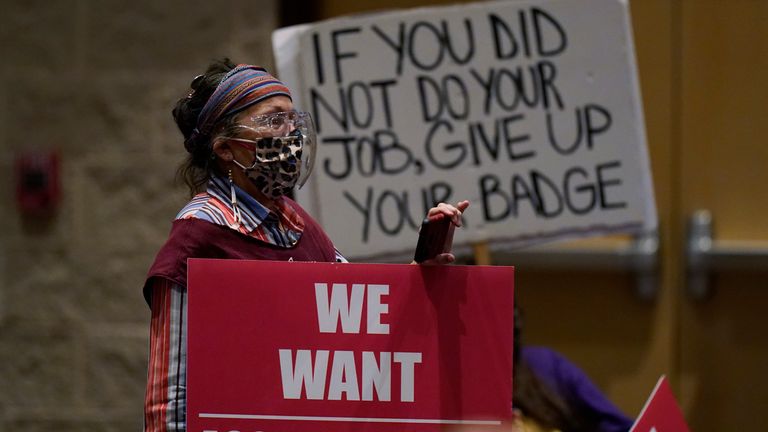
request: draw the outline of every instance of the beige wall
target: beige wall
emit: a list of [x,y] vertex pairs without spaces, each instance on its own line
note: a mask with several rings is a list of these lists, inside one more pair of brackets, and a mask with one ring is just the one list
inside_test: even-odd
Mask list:
[[[149,314],[140,292],[146,270],[170,227],[170,221],[187,196],[183,187],[173,187],[172,178],[183,152],[181,140],[169,113],[176,98],[184,95],[192,78],[201,72],[210,59],[228,54],[236,61],[272,64],[269,35],[277,23],[276,1],[237,1],[3,0],[0,6],[0,242],[0,431],[130,431],[141,430]],[[23,149],[57,149],[61,152],[63,197],[58,214],[49,221],[23,221],[14,203],[12,170],[14,153]]]

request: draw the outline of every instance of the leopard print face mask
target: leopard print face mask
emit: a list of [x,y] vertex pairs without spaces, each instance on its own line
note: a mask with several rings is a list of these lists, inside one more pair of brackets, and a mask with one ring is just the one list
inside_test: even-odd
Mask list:
[[295,187],[300,175],[303,143],[303,137],[299,132],[289,136],[279,137],[266,137],[254,141],[254,163],[249,167],[245,166],[234,160],[235,164],[242,169],[256,187],[269,198],[275,199],[288,193]]

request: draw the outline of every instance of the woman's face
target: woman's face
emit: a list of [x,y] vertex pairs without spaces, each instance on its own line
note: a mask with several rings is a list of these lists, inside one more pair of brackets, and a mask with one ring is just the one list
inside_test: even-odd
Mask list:
[[[290,131],[279,129],[274,130],[267,128],[252,129],[249,119],[267,114],[293,111],[294,107],[291,99],[285,96],[274,96],[252,106],[237,115],[236,124],[248,127],[243,129],[238,133],[238,137],[253,140],[269,136],[286,136]],[[252,160],[253,156],[252,152],[243,147],[235,145],[231,147],[234,157],[239,161],[247,162]]]
[[[253,118],[275,113],[293,111],[294,107],[291,99],[285,96],[273,96],[248,108],[237,115],[235,128],[237,136],[231,138],[241,138],[247,140],[254,140],[270,136],[285,136],[289,132],[281,129],[255,128]],[[220,162],[220,167],[224,173],[231,172],[233,182],[266,205],[270,205],[271,199],[262,193],[260,189],[254,185],[242,169],[233,169],[233,161],[238,161],[239,165],[250,166],[254,160],[254,152],[243,145],[237,145],[235,140],[231,140],[224,138],[214,144],[214,151],[217,155]]]

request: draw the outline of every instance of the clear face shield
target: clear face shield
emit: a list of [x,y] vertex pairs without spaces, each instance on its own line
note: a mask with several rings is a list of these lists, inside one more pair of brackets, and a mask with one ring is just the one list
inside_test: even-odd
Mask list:
[[233,141],[254,152],[254,164],[244,169],[253,171],[259,167],[279,167],[280,171],[287,174],[298,172],[297,187],[302,188],[312,171],[316,154],[316,134],[313,122],[308,112],[288,111],[267,114],[241,119],[238,124],[230,127],[227,133],[227,139]]

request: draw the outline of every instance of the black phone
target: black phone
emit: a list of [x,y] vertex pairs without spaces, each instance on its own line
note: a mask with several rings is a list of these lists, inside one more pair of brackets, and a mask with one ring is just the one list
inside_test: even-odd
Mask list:
[[441,213],[430,217],[425,218],[422,223],[419,232],[419,236],[414,257],[415,262],[420,263],[433,258],[440,254],[451,250],[453,236],[453,232],[455,227],[450,218]]

